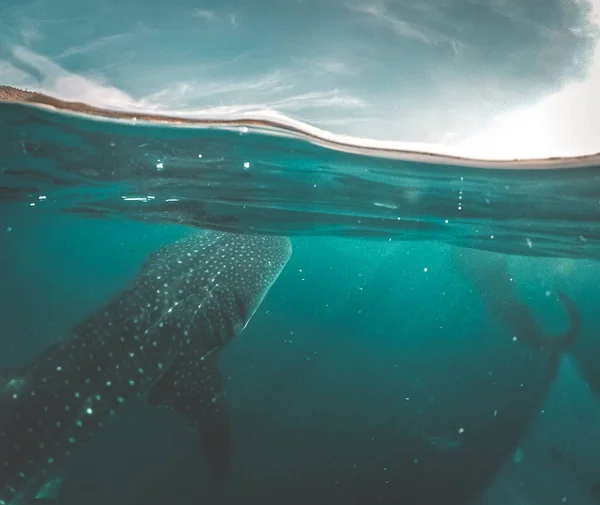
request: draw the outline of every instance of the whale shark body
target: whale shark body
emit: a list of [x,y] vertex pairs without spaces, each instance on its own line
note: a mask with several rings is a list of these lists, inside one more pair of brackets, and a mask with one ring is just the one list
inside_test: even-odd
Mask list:
[[218,350],[243,330],[291,256],[291,241],[286,237],[242,235],[209,231],[198,233],[163,247],[152,254],[130,286],[74,328],[71,334],[48,349],[34,362],[15,373],[4,375],[0,380],[0,505],[20,505],[30,503],[47,481],[53,480],[59,466],[79,444],[88,438],[127,401],[145,396],[150,404],[168,408],[185,417],[200,430],[210,466],[218,475],[227,471],[229,458],[229,421],[217,362]]

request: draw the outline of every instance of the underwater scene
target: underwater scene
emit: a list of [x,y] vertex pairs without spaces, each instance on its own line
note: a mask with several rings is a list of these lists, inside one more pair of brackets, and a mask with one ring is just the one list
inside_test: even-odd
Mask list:
[[417,504],[596,503],[600,498],[600,464],[596,455],[600,434],[598,314],[600,191],[600,157],[496,162],[412,152],[378,150],[332,142],[285,124],[186,121],[179,118],[131,117],[3,86],[0,94],[2,231],[2,361],[0,435],[2,453],[0,500],[11,505],[36,502],[142,504],[153,503]]
[[0,505],[600,505],[600,0],[176,0],[0,0]]

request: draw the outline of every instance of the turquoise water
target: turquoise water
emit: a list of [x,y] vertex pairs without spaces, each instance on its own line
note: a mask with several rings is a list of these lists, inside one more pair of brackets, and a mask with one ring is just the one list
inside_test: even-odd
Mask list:
[[[204,227],[234,232],[291,235],[294,254],[243,333],[224,348],[220,361],[231,416],[233,448],[230,473],[222,481],[211,477],[194,431],[176,414],[139,403],[130,405],[67,461],[58,503],[157,504],[161,503],[266,504],[506,504],[597,503],[600,468],[596,449],[600,440],[598,313],[598,230],[600,199],[598,163],[560,170],[494,170],[352,154],[311,144],[306,139],[253,129],[195,129],[95,121],[4,103],[0,105],[1,201],[0,362],[5,370],[30,361],[127,286],[154,250]],[[559,289],[572,299],[581,317],[581,331],[554,371],[549,354],[535,343],[535,337],[553,338],[571,324],[557,294]]]
[[251,122],[222,124],[218,127],[180,126],[140,121],[112,122],[93,120],[5,102],[0,105],[0,125],[5,133],[0,141],[4,166],[0,179],[0,194],[3,200],[27,202],[30,206],[83,214],[93,217],[122,216],[152,223],[178,223],[209,227],[227,231],[304,235],[350,236],[388,240],[437,240],[451,244],[524,255],[597,258],[600,235],[600,158],[596,155],[565,162],[569,170],[559,170],[561,161],[550,161],[551,170],[536,165],[516,167],[507,163],[473,162],[464,159],[429,155],[417,157],[385,150],[371,150],[322,141],[299,130],[274,123],[253,126]]

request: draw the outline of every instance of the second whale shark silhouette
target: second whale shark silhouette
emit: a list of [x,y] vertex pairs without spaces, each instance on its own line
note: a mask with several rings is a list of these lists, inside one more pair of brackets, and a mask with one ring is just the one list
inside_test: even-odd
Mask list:
[[505,255],[494,253],[486,253],[483,259],[481,253],[474,250],[459,248],[453,256],[455,264],[462,275],[472,283],[492,314],[512,331],[513,335],[523,342],[545,352],[548,357],[552,375],[555,376],[562,356],[572,349],[581,331],[581,315],[574,301],[561,290],[557,290],[557,295],[564,308],[570,323],[569,327],[561,333],[553,336],[545,334],[543,329],[536,321],[531,307],[521,301],[518,296],[510,275]]
[[291,243],[288,237],[244,235],[208,231],[197,233],[161,248],[152,254],[130,286],[74,328],[71,334],[48,349],[33,363],[0,378],[0,505],[27,505],[46,483],[54,481],[59,467],[77,446],[91,435],[127,401],[144,396],[150,404],[169,408],[188,419],[200,430],[210,466],[216,474],[227,472],[230,449],[229,422],[217,360],[218,350],[244,329],[291,256]]

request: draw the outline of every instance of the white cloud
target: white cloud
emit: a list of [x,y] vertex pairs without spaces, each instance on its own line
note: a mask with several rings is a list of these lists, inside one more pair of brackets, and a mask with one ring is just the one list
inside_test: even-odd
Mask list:
[[382,25],[392,30],[399,35],[406,38],[418,40],[430,45],[434,45],[441,41],[444,37],[413,23],[410,23],[390,13],[387,7],[383,1],[379,0],[374,2],[348,6],[350,9],[360,13],[369,15]]
[[182,81],[145,96],[136,98],[110,85],[91,78],[70,73],[51,60],[22,47],[16,47],[13,51],[14,59],[35,70],[42,80],[37,83],[34,77],[9,62],[0,62],[0,70],[10,84],[36,91],[41,91],[66,100],[83,102],[93,105],[118,109],[142,110],[193,117],[231,117],[241,113],[247,117],[253,113],[261,114],[266,111],[272,115],[275,110],[288,113],[317,109],[330,112],[337,109],[355,109],[365,107],[365,103],[360,99],[337,88],[306,92],[304,88],[298,90],[296,82],[299,74],[295,67],[243,79],[228,79],[204,81]]
[[[72,101],[77,101],[119,109],[126,109],[137,105],[136,101],[128,94],[114,87],[89,78],[68,72],[49,59],[22,47],[15,47],[13,51],[13,58],[37,70],[41,76],[41,81],[37,81],[30,74],[25,74],[10,62],[0,62],[0,68],[6,68],[6,73],[1,74],[10,85],[23,87],[33,91],[49,92],[55,96]],[[14,80],[8,77],[12,74],[20,78],[19,80]]]
[[218,18],[217,14],[213,11],[198,9],[197,9],[193,12],[193,16],[197,18],[203,19],[210,22],[215,22]]
[[[583,81],[570,83],[559,91],[542,98],[534,105],[500,114],[492,120],[488,127],[458,143],[458,147],[468,155],[486,158],[570,156],[600,152],[600,43],[597,43],[587,77]],[[600,28],[600,0],[594,0],[592,3],[594,20]]]
[[95,50],[102,49],[109,45],[122,39],[127,35],[123,34],[117,34],[101,37],[100,37],[80,46],[71,47],[63,51],[59,54],[55,56],[55,59],[65,58],[77,54],[85,54]]
[[[586,153],[600,151],[600,50],[597,47],[586,81],[567,84],[561,91],[539,98],[538,104],[499,112],[499,104],[514,104],[520,97],[518,87],[510,75],[479,73],[476,67],[465,82],[460,63],[436,66],[430,80],[420,88],[405,86],[400,79],[397,87],[378,79],[378,59],[355,49],[368,40],[353,40],[344,45],[340,38],[335,44],[321,49],[317,56],[309,52],[293,55],[283,64],[255,66],[256,56],[248,47],[229,59],[165,61],[158,70],[155,63],[132,58],[132,63],[113,74],[97,67],[85,69],[86,77],[67,72],[54,61],[22,47],[17,47],[7,62],[0,62],[3,83],[46,92],[62,98],[118,109],[145,110],[198,117],[269,114],[271,118],[289,115],[321,128],[361,136],[349,142],[376,145],[378,141],[366,141],[363,137],[426,141],[430,144],[378,142],[387,147],[403,147],[489,158],[540,157]],[[423,42],[422,34],[411,32],[391,14],[383,1],[374,0],[353,9],[391,28],[401,28],[407,36]],[[90,51],[119,39],[112,35],[67,49],[57,58]],[[196,17],[210,22],[229,23],[228,14],[197,10]],[[468,59],[472,46],[452,45],[458,59]],[[385,69],[392,83],[403,69]],[[125,83],[128,94],[112,86],[113,82]],[[430,43],[440,39],[426,32]],[[153,76],[140,84],[139,75]]]

